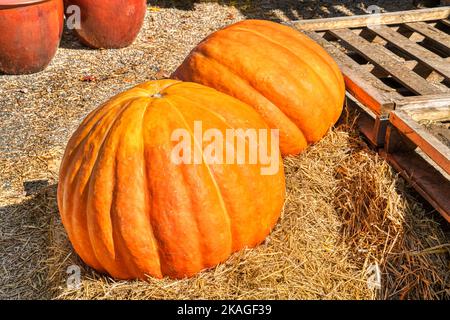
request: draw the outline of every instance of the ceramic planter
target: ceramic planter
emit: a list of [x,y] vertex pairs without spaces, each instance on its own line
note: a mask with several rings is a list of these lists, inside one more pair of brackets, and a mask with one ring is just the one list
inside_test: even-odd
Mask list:
[[50,63],[58,48],[62,33],[64,20],[63,4],[63,0],[0,0],[0,73],[13,74],[23,74],[34,73],[42,70]]
[[142,26],[146,11],[146,0],[64,0],[66,8],[70,6],[75,5],[80,8],[81,22],[79,27],[74,30],[81,42],[90,47],[95,48],[119,48],[128,46],[135,40]]

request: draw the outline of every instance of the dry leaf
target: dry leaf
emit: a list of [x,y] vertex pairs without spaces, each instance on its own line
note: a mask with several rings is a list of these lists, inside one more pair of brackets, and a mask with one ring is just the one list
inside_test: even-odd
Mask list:
[[97,80],[97,78],[95,76],[91,75],[85,75],[80,78],[80,80],[83,82],[96,82]]
[[169,78],[170,76],[170,75],[167,71],[163,70],[159,70],[155,75],[155,77],[157,80]]

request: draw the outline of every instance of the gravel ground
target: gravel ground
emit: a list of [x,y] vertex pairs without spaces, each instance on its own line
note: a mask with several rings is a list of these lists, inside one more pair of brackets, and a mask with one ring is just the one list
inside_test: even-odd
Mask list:
[[85,116],[96,107],[110,97],[143,81],[162,78],[170,74],[198,42],[212,32],[226,25],[247,18],[258,18],[279,21],[358,14],[362,14],[369,5],[377,5],[384,11],[391,11],[413,9],[412,1],[340,1],[338,5],[333,1],[219,1],[215,2],[197,1],[149,1],[149,8],[142,31],[134,44],[128,48],[117,50],[93,50],[83,47],[69,31],[65,31],[60,48],[50,66],[44,71],[35,75],[17,76],[0,75],[0,298],[35,298],[41,289],[36,283],[44,282],[41,271],[31,268],[35,256],[47,239],[36,230],[43,217],[35,209],[32,217],[21,214],[32,207],[34,202],[27,202],[31,197],[56,184],[59,162],[69,137]]

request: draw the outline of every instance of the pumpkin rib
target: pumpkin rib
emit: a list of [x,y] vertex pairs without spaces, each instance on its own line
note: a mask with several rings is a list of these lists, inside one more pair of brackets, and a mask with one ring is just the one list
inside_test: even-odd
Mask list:
[[111,223],[112,235],[112,241],[115,255],[114,259],[116,264],[120,261],[121,268],[128,277],[136,272],[134,264],[132,261],[132,257],[126,247],[123,243],[124,239],[121,233],[120,224],[117,220],[118,220],[118,212],[113,206],[117,201],[118,193],[117,189],[119,185],[120,178],[120,174],[118,171],[118,149],[120,148],[120,144],[118,142],[115,151],[112,179],[113,183],[113,187],[110,210],[109,211],[109,215]]
[[[308,63],[306,63],[305,59],[300,56],[301,55],[296,54],[293,50],[272,39],[259,32],[254,30],[241,27],[233,29],[234,30],[239,30],[248,32],[258,36],[268,41],[269,42],[274,44],[280,47],[289,52],[295,57],[302,62],[303,65],[308,68],[315,74],[316,74],[317,78],[329,96],[330,96],[330,92],[329,88],[320,75],[318,75],[317,71]],[[307,49],[311,52],[310,48],[303,42],[302,43],[303,47]],[[323,62],[327,62],[321,57],[323,56],[318,55],[321,61]],[[336,75],[332,69],[330,73],[334,75],[337,81]],[[329,68],[330,68],[329,64],[325,63],[325,65]],[[332,96],[331,98],[337,98],[333,96]]]
[[[184,270],[179,270],[180,266],[176,267],[175,268],[171,267],[171,261],[165,259],[166,255],[162,255],[162,261],[165,262],[161,264],[163,272],[165,270],[167,270],[163,273],[168,274],[176,273],[178,274],[182,273],[185,275],[190,275],[190,269],[194,264],[203,269],[205,265],[204,259],[205,251],[203,246],[200,240],[201,238],[201,230],[200,223],[197,217],[193,212],[193,205],[191,197],[189,197],[189,201],[190,201],[188,210],[191,214],[189,219],[192,224],[193,221],[193,227],[195,230],[191,229],[190,232],[192,239],[195,239],[195,243],[190,245],[193,245],[194,250],[199,253],[195,256],[197,261],[191,261],[189,266],[190,267]],[[178,121],[181,121],[183,127],[191,133],[188,126],[186,120],[185,122],[184,117],[178,109],[170,102],[168,97],[161,98],[163,99],[158,99],[160,104],[166,106],[174,111],[174,115],[175,114]],[[186,186],[189,182],[186,178],[185,172],[179,167],[177,167],[178,178],[183,180],[178,185],[183,191],[186,195],[192,192]],[[187,206],[184,204],[178,203],[178,205]]]
[[[126,208],[124,212],[121,205],[129,201],[139,203],[145,203],[143,199],[139,197],[140,191],[145,183],[146,178],[139,179],[135,173],[144,165],[145,157],[136,156],[135,147],[128,149],[130,139],[134,141],[136,137],[142,137],[142,125],[146,110],[149,104],[148,98],[144,97],[140,97],[131,101],[127,109],[122,115],[120,119],[121,124],[117,128],[114,138],[117,143],[117,148],[115,152],[115,185],[114,197],[112,201],[115,205],[114,210],[110,211],[111,215],[112,225],[114,232],[114,241],[117,251],[128,269],[129,277],[143,278],[143,274],[142,270],[154,269],[154,263],[148,263],[140,257],[147,256],[149,250],[154,252],[155,248],[147,241],[152,241],[151,228],[150,223],[146,218],[146,209],[138,206]],[[126,192],[130,192],[126,199],[124,195],[123,187],[130,178],[134,181],[128,184]],[[128,172],[129,175],[122,175],[129,165],[137,168],[136,171]],[[142,142],[136,148],[144,150],[143,140],[135,140]],[[145,225],[137,222],[144,220],[149,222]],[[158,254],[150,256],[153,259],[159,259]],[[135,250],[130,250],[134,245],[136,246]],[[133,158],[128,158],[130,154],[133,154]],[[134,231],[130,232],[131,227]],[[147,191],[142,194],[146,195]]]
[[[248,86],[256,92],[263,97],[269,102],[276,108],[282,112],[274,102],[272,101],[267,97],[251,84],[249,80],[243,77],[228,65],[226,65],[218,60],[217,58],[210,55],[205,52],[201,51],[200,53],[200,51],[195,53],[202,55],[204,58],[212,60],[221,65],[225,68],[232,74],[243,80]],[[292,123],[292,121],[290,118],[289,121],[290,119]]]
[[[204,110],[212,115],[217,119],[223,123],[227,128],[232,128],[232,126],[228,124],[225,120],[212,110],[209,108],[204,107],[199,103],[194,100],[189,99],[184,96],[177,94],[172,93],[170,98],[175,97],[180,98],[194,105],[198,108]],[[233,232],[232,225],[236,225],[230,223],[232,238],[232,253],[242,248],[242,241],[237,244],[237,238]],[[244,185],[240,185],[245,186],[246,192],[243,194],[254,194],[259,192],[259,189],[255,189],[253,184],[249,182]],[[247,180],[242,178],[245,176],[245,172],[238,166],[235,171],[240,178],[241,181],[245,181]],[[260,207],[255,206],[255,217],[262,211]],[[233,221],[230,214],[228,214],[229,220],[230,222]],[[223,199],[223,192],[220,188],[219,183],[218,185]],[[212,173],[215,178],[217,176],[213,173]],[[247,139],[245,144],[248,145]],[[224,201],[225,207],[227,202]],[[228,208],[227,207],[227,211],[230,212]],[[262,117],[260,121],[263,121]],[[232,99],[236,99],[231,97],[230,97]],[[248,108],[252,109],[251,107]]]
[[261,92],[252,84],[251,84],[249,80],[234,71],[231,67],[220,62],[217,58],[213,57],[202,51],[197,51],[196,54],[200,55],[207,59],[211,60],[218,64],[228,71],[231,74],[243,81],[248,87],[250,89],[267,101],[273,108],[272,110],[276,111],[278,115],[282,118],[282,120],[286,121],[296,128],[301,135],[302,138],[306,139],[305,135],[295,122],[293,122],[291,118],[286,115],[273,101]]
[[[324,49],[310,38],[304,34],[300,32],[298,32],[299,37],[302,38],[302,45],[309,50],[312,54],[316,54],[323,63],[322,65],[324,65],[331,70],[330,73],[334,74],[335,83],[337,83],[338,87],[337,91],[332,91],[335,93],[334,100],[342,100],[345,93],[345,85],[343,77],[338,65]],[[334,112],[335,111],[331,125],[333,125],[338,119],[341,113],[342,109],[337,108],[333,108]],[[288,37],[287,30],[282,32]],[[326,87],[328,89],[331,87],[327,84]],[[344,102],[342,101],[341,106]],[[328,79],[322,77],[320,78]],[[320,73],[318,76],[320,77]],[[271,28],[270,26],[267,27]]]
[[[199,103],[193,100],[188,99],[183,96],[175,94],[171,94],[172,97],[176,97],[181,98],[193,104],[198,108],[204,110],[212,115],[226,126],[227,128],[232,129],[233,127],[227,123],[225,119],[209,108],[204,107]],[[232,238],[232,250],[233,252],[241,248],[242,244],[237,245],[236,243],[237,239],[235,234],[231,228]],[[247,190],[245,194],[255,194],[252,192],[250,190],[254,191],[250,184],[245,184]],[[236,172],[241,178],[243,174],[241,168],[238,166]],[[231,222],[232,221],[231,214],[229,214],[229,209],[227,208],[229,220]],[[218,184],[218,187],[223,199],[223,192]],[[248,146],[247,140],[245,140],[246,145]],[[233,224],[230,223],[230,228]],[[214,173],[211,174],[215,177]],[[261,121],[265,121],[262,119],[261,117]],[[226,202],[224,201],[224,202],[226,206]],[[246,179],[241,179],[244,180]]]
[[[324,49],[310,38],[304,34],[300,32],[294,32],[301,40],[301,44],[312,53],[319,56],[320,60],[327,66],[327,68],[331,69],[331,73],[335,76],[335,80],[340,84],[341,90],[339,91],[345,90],[345,86],[343,84],[342,74],[339,69],[335,61],[328,55]],[[264,21],[261,26],[279,34],[280,33],[287,37],[292,37],[293,31],[297,31],[289,27],[281,26],[277,26],[276,30],[273,25]],[[294,51],[286,47],[288,49],[296,55]],[[245,20],[241,25],[246,25]],[[244,28],[247,30],[252,30],[250,29]],[[240,25],[239,28],[243,28]],[[341,97],[339,95],[337,98]]]
[[[195,101],[187,98],[181,95],[171,94],[171,97],[175,97],[183,99],[196,106],[196,107],[201,109],[212,115],[221,122],[228,128],[232,128],[225,120],[212,110],[204,107]],[[233,249],[236,247],[236,243],[237,239],[234,232],[233,233],[232,220],[231,215],[228,207],[227,206],[225,201],[223,201],[225,208],[227,219],[229,222],[231,238],[231,251],[233,252],[237,250]],[[218,189],[219,189],[218,193],[220,193],[220,198],[224,199],[223,192],[220,188],[220,186],[216,183]],[[216,181],[216,175],[212,172],[215,170],[209,170],[211,174]],[[235,170],[240,176],[242,175],[241,170]],[[193,133],[188,129],[190,133],[194,140],[195,140]],[[245,141],[247,146],[247,141]],[[198,88],[201,89],[203,88]],[[205,165],[208,166],[210,165]]]
[[[115,158],[110,171],[113,173],[110,175],[109,180],[112,180],[111,200],[109,204],[109,208],[108,212],[109,220],[111,228],[111,233],[110,237],[112,246],[111,247],[113,251],[110,258],[112,262],[111,264],[113,269],[108,270],[107,266],[105,268],[110,274],[119,276],[125,278],[127,278],[130,273],[128,265],[122,257],[120,250],[117,245],[117,239],[115,230],[114,226],[113,211],[113,206],[117,191],[117,178],[116,174],[117,162]],[[117,266],[120,265],[120,271],[116,272]],[[102,243],[102,245],[107,246]]]
[[[86,133],[84,137],[77,143],[69,140],[68,145],[65,152],[63,161],[60,168],[60,182],[62,181],[66,184],[66,177],[68,180],[68,175],[64,174],[67,172],[70,172],[74,170],[73,167],[76,163],[73,161],[76,156],[80,156],[80,149],[84,148],[87,140],[92,134],[99,122],[97,120],[92,126]],[[78,130],[76,133],[80,135],[85,132],[82,130]],[[58,185],[63,185],[63,182]],[[78,171],[79,167],[75,170]]]
[[181,95],[173,94],[171,94],[171,96],[183,99],[193,104],[198,108],[203,110],[212,115],[223,123],[226,127],[231,129],[232,127],[226,122],[224,118],[220,116],[220,115],[209,108],[204,107],[195,101],[193,100],[191,100]]
[[[154,192],[150,188],[150,184],[148,183],[147,168],[147,163],[145,155],[146,149],[145,137],[144,133],[145,119],[149,108],[155,100],[151,99],[146,103],[143,113],[142,111],[140,130],[140,136],[142,139],[142,156],[141,161],[143,173],[143,189],[148,192],[144,192],[144,200],[145,206],[144,210],[147,218],[148,224],[148,235],[151,240],[154,253],[155,252],[154,256],[157,268],[155,276],[162,278],[161,260],[160,245],[155,237],[152,223],[150,219],[151,214],[149,205],[147,204],[150,203],[149,196]],[[140,277],[142,275],[137,275]]]
[[[178,220],[173,224],[164,210],[160,210],[161,203],[171,203],[171,198],[168,199],[161,195],[160,191],[162,187],[158,178],[152,170],[159,165],[154,162],[149,162],[145,161],[143,168],[146,186],[146,197],[150,202],[147,210],[150,227],[154,241],[155,255],[159,261],[158,266],[157,274],[150,272],[152,276],[161,277],[164,275],[171,275],[173,271],[172,266],[176,259],[178,252],[172,252],[171,245],[168,241],[168,237],[166,233],[162,232],[159,226],[161,225],[166,226],[170,230],[170,234],[174,234]],[[144,159],[152,159],[152,155],[155,151],[150,140],[154,135],[154,129],[163,132],[164,139],[161,143],[165,144],[166,140],[165,132],[167,131],[168,125],[167,121],[159,121],[158,114],[153,118],[154,111],[160,109],[156,102],[161,103],[162,99],[151,99],[151,107],[148,107],[143,119],[142,123],[144,143]],[[171,188],[171,195],[179,192]],[[155,152],[166,153],[164,149]],[[178,180],[170,179],[175,181],[178,188]],[[154,126],[155,122],[158,125]],[[157,126],[157,129],[152,128]],[[167,114],[167,107],[165,111]]]
[[[161,254],[161,269],[164,275],[179,277],[190,275],[193,271],[203,269],[199,258],[202,254],[199,242],[201,236],[198,230],[198,226],[194,216],[196,213],[189,207],[190,203],[187,201],[189,186],[184,183],[183,170],[186,169],[171,162],[170,155],[172,144],[170,137],[175,127],[180,128],[179,118],[166,102],[166,98],[155,99],[155,106],[149,110],[147,123],[151,122],[145,133],[150,138],[157,136],[161,148],[149,146],[147,157],[154,160],[155,165],[149,167],[147,173],[154,195],[152,203],[152,222],[155,227],[155,237],[160,242]],[[165,178],[161,179],[159,171],[160,165],[167,163]],[[160,190],[170,190],[164,192]]]
[[143,143],[143,150],[142,159],[144,178],[143,180],[144,184],[144,189],[148,191],[144,193],[145,197],[145,206],[147,217],[149,220],[149,225],[150,233],[152,240],[156,253],[158,269],[159,273],[158,276],[162,277],[163,271],[162,273],[161,261],[162,257],[161,252],[161,247],[159,242],[155,235],[153,225],[151,219],[151,206],[147,205],[152,202],[149,198],[153,198],[153,191],[149,182],[147,174],[148,170],[147,166],[148,166],[146,159],[146,145],[147,147],[145,131],[144,129],[146,116],[149,106],[153,105],[154,100],[150,100],[146,106],[142,117],[141,128],[141,132]]
[[[297,59],[303,67],[309,70],[309,74],[315,78],[315,83],[322,85],[322,92],[325,91],[325,95],[329,98],[323,99],[328,102],[334,100],[334,97],[330,94],[327,86],[324,81],[308,63],[302,58],[294,54],[291,50],[276,42],[263,36],[259,36],[261,41],[266,40],[270,44],[277,48],[289,56]],[[284,113],[288,116],[291,121],[299,128],[306,137],[305,132],[309,132],[305,127],[306,124],[302,118],[295,118],[295,114],[299,109],[308,110],[307,106],[303,105],[299,108],[292,110],[281,104],[273,102],[273,98],[271,99],[265,94],[258,90],[263,95]],[[331,119],[334,117],[334,112],[329,108],[323,108],[321,112],[327,112],[327,117]],[[258,35],[258,33],[242,28],[229,29],[229,32],[241,31],[248,31],[249,34]],[[295,85],[295,87],[303,89],[305,83],[298,81],[292,81]],[[230,41],[237,42],[238,40],[234,39],[230,39],[223,37],[220,41]],[[288,69],[283,68],[285,76],[288,77],[289,75]],[[237,70],[231,65],[227,64],[227,66],[234,71]],[[310,140],[307,138],[308,143],[317,142],[314,140]],[[279,63],[278,66],[281,70],[281,66]],[[243,47],[245,44],[241,42]],[[223,61],[222,65],[226,65]],[[293,78],[291,79],[295,80],[297,79]],[[279,96],[279,93],[275,94]],[[329,113],[333,112],[333,114]]]
[[[105,110],[105,104],[101,106],[96,109],[90,114],[85,118],[80,126],[69,141],[67,146],[75,146],[71,149],[68,147],[64,155],[64,160],[65,158],[68,163],[72,153],[82,145],[85,139],[94,128],[100,124],[100,121],[110,113],[116,112],[115,108],[116,109],[119,105],[119,101],[113,104]],[[72,140],[72,138],[80,138],[76,139]]]
[[[283,24],[275,23],[267,20],[249,19],[244,20],[228,26],[221,30],[227,30],[231,29],[232,30],[236,28],[244,26],[246,28],[249,26],[255,25],[255,26],[268,29],[275,33],[279,34],[281,33],[286,36],[290,38],[294,34],[302,38],[302,40],[306,39],[311,40],[307,43],[321,49],[320,55],[324,58],[327,63],[332,61],[335,65],[335,62],[326,52],[322,47],[312,40],[302,32],[299,31],[289,26],[281,25]],[[314,50],[311,51],[315,52]],[[339,68],[336,69],[339,70]]]
[[[310,38],[303,33],[297,31],[297,33],[302,39],[302,43],[304,47],[308,48],[310,52],[317,54],[325,65],[331,69],[339,86],[339,90],[336,100],[342,99],[345,95],[345,84],[343,76],[335,60],[318,44]],[[334,125],[338,119],[343,109],[336,108],[334,117],[331,125]],[[284,35],[289,36],[288,29],[292,28],[286,27],[281,29]],[[279,31],[268,25],[266,26],[272,30]]]
[[[85,139],[89,132],[98,122],[93,120],[97,115],[101,113],[106,114],[114,108],[112,107],[105,111],[101,106],[91,113],[85,118],[80,126],[72,137],[75,141],[72,141],[72,139],[69,140],[68,145],[70,146],[74,146],[73,150],[67,147],[65,156],[70,157],[71,153],[75,151],[74,149],[76,149],[82,142]],[[81,133],[86,133],[84,136],[80,137]],[[75,140],[75,138],[79,138],[77,139]],[[76,140],[78,140],[77,144]]]
[[[110,136],[115,125],[117,121],[127,109],[133,99],[131,97],[125,104],[115,116],[111,122],[107,130],[104,134],[94,161],[92,166],[91,171],[88,187],[88,203],[92,204],[92,198],[94,194],[92,190],[95,180],[92,177],[92,173],[99,165],[99,161],[102,155],[104,155],[104,146],[106,142]],[[89,221],[89,218],[93,216],[89,214],[93,211],[88,207],[86,211],[86,216],[88,229],[88,233],[92,247],[93,247],[93,251],[98,261],[103,261],[104,259],[99,258],[97,251],[98,249],[96,248],[99,244],[107,250],[107,245],[103,244],[101,239],[98,244],[95,241],[97,235],[95,231],[96,230],[92,230],[92,225]],[[116,272],[109,270],[103,263],[102,267],[110,274],[115,275]],[[114,247],[113,237],[111,234],[112,243]],[[111,197],[111,201],[110,206],[112,205],[113,201],[112,202],[113,197]],[[111,226],[112,224],[111,219],[109,222]],[[111,169],[114,170],[114,168]],[[110,210],[111,213],[111,207]]]
[[[212,172],[209,164],[205,163],[203,152],[202,153],[203,166],[206,168],[214,187],[218,196],[219,202],[225,217],[228,223],[230,236],[231,240],[231,243],[233,243],[233,235],[231,227],[231,218],[224,201],[223,196],[215,178],[214,174]],[[190,134],[194,142],[194,146],[201,150],[203,150],[196,139],[185,118],[181,111],[171,102],[170,98],[166,98],[165,100],[177,113],[179,115],[182,122],[185,126],[185,128]],[[197,224],[199,222],[196,220]]]
[[[78,221],[82,225],[81,229],[82,231],[87,230],[87,221],[83,222],[81,221],[86,220],[86,214],[83,220],[82,218],[83,214],[83,210],[76,210],[80,201],[75,201],[70,208],[71,216],[65,218],[65,221],[72,226],[77,225],[74,221]],[[91,129],[83,142],[76,147],[77,150],[73,157],[68,156],[69,167],[64,169],[64,171],[69,172],[73,171],[76,163],[73,158],[78,158],[87,146],[88,141],[95,133],[99,133],[95,129]],[[93,262],[94,266],[96,261],[100,265],[100,260],[96,257],[92,247],[89,235],[87,231],[84,236],[88,237],[88,241],[73,241],[78,244],[84,243],[82,251],[86,254],[86,250],[88,251],[89,261]],[[80,190],[80,179],[78,178],[80,174],[81,164],[76,170],[76,173],[73,178],[73,180],[78,182],[70,188],[65,190],[63,197],[65,199],[67,198],[69,190]],[[90,169],[90,173],[86,174],[87,180],[83,188],[82,194],[86,192],[85,190],[89,184],[89,181],[95,164],[94,160]],[[112,115],[110,122],[110,127],[105,131],[109,131],[118,115],[112,112],[114,108],[112,108],[108,113],[108,117]],[[96,128],[100,127],[100,120],[104,120],[104,118],[100,118],[92,128]],[[72,234],[72,238],[77,238],[79,234]],[[98,149],[99,151],[102,147],[99,143]],[[65,180],[64,184],[68,183]],[[124,106],[122,110],[126,108]],[[79,216],[79,219],[75,218]]]
[[[79,156],[79,149],[84,147],[87,139],[91,136],[93,130],[94,132],[98,126],[102,125],[101,120],[108,117],[109,115],[117,113],[115,109],[116,105],[111,108],[106,112],[102,113],[97,119],[92,118],[88,121],[93,121],[93,124],[85,122],[84,120],[81,126],[83,130],[80,130],[80,132],[77,132],[78,136],[84,136],[77,141],[69,141],[67,144],[74,147],[72,149],[68,148],[64,156],[66,162],[62,166],[65,170],[65,165],[72,163],[75,156]],[[86,126],[89,129],[85,129]]]
[[[128,221],[122,223],[118,216],[124,216],[124,213],[120,214],[119,211],[110,209],[111,223],[113,234],[113,238],[114,248],[118,248],[116,251],[123,262],[122,264],[126,267],[128,275],[127,278],[142,278],[142,271],[138,264],[135,257],[125,244],[126,243],[133,243],[133,239],[131,239],[124,234],[123,224],[127,225]],[[139,112],[142,107],[139,100],[149,98],[147,97],[138,96],[130,101],[126,109],[116,121],[120,120],[125,122],[125,124],[121,126],[117,125],[117,137],[112,140],[116,142],[117,146],[114,153],[115,157],[114,172],[114,181],[113,185],[115,186],[111,203],[117,205],[119,200],[117,188],[125,184],[121,179],[122,175],[118,164],[124,161],[118,161],[121,153],[120,151],[126,143],[127,132],[129,132],[130,120],[125,118],[126,117],[133,119],[136,113]],[[142,118],[144,117],[149,103],[147,102],[143,111],[142,111]],[[138,104],[137,107],[132,106],[134,103]],[[145,151],[145,145],[141,146]],[[132,110],[133,107],[138,110]],[[128,110],[130,114],[126,114]],[[143,181],[147,180],[143,177]],[[159,259],[158,254],[155,255]],[[134,213],[139,215],[139,212]],[[142,136],[142,131],[140,135]]]
[[[179,117],[185,128],[188,131],[194,142],[194,148],[197,147],[198,149],[198,142],[197,142],[184,117],[180,110],[166,97],[163,101],[172,108]],[[199,258],[200,260],[200,265],[204,266],[205,264],[204,260],[205,250],[204,243],[203,245],[202,241],[197,241],[198,249],[198,251],[202,253],[201,254]],[[193,216],[193,220],[195,221],[196,230],[198,234],[201,234],[200,228],[200,224],[196,216]],[[183,171],[181,169],[181,175],[183,179],[183,182],[186,182],[186,177]],[[192,208],[192,200],[190,197],[190,205]],[[187,190],[187,192],[192,192],[189,190]],[[202,154],[202,160],[203,158],[203,152]]]
[[247,79],[242,75],[236,72],[231,66],[219,61],[217,58],[213,57],[202,51],[201,53],[200,51],[195,53],[200,54],[207,58],[215,61],[221,65],[225,68],[231,73],[235,75],[241,79],[246,83],[256,92],[263,97],[269,102],[283,115],[285,115],[285,118],[289,120],[301,133],[304,138],[309,142],[305,134],[305,130],[300,127],[298,123],[291,118],[285,111],[281,109],[279,105],[272,100],[274,99],[272,99],[262,92],[256,87]]
[[[224,201],[222,193],[215,178],[215,176],[212,171],[210,165],[205,162],[204,156],[202,151],[202,159],[204,166],[207,170],[215,189],[219,199],[220,205],[228,223],[231,242],[232,245],[233,241],[233,233],[231,229],[231,220],[230,215]],[[178,113],[182,118],[182,120],[190,134],[194,142],[194,145],[201,150],[202,150],[202,146],[200,146],[189,126],[184,116],[180,110],[174,104],[170,102],[170,98],[166,100],[178,111]],[[219,120],[222,120],[225,125],[228,126],[225,121],[223,121],[219,116]],[[210,110],[209,110],[210,114],[215,114]],[[186,98],[188,100],[193,104],[193,101]]]
[[[242,237],[236,236],[233,230],[232,224],[230,223],[230,231],[233,236],[232,239],[231,248],[231,252],[235,252],[243,248],[243,245],[245,241],[242,240]],[[241,184],[245,189],[245,194],[251,194],[250,191],[252,188],[248,187],[252,184],[248,183],[242,184],[241,182]],[[240,167],[237,167],[236,171],[235,171],[239,178],[243,178],[243,174],[242,171]],[[255,221],[257,216],[258,218],[258,212],[255,207]],[[233,219],[230,213],[229,216],[230,222],[232,222],[236,219]],[[222,189],[220,192],[223,193]]]

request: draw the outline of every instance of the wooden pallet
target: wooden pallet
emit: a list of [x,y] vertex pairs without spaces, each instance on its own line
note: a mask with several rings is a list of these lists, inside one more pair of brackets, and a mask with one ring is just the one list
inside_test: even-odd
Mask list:
[[359,128],[369,141],[415,188],[427,200],[450,222],[450,149],[445,139],[450,139],[450,130],[444,130],[442,139],[424,126],[423,122],[450,123],[450,6],[430,9],[425,9],[381,14],[295,21],[287,24],[302,31],[326,49],[334,58],[343,72],[347,89],[347,105],[360,110]]
[[450,20],[450,7],[437,8],[380,14],[294,21],[287,24],[302,31],[326,49],[338,63],[344,75],[347,89],[359,102],[373,112],[371,120],[360,124],[362,131],[367,132],[369,141],[376,147],[382,147],[389,113],[411,97],[420,97],[421,101],[432,100],[439,96],[450,92]]

